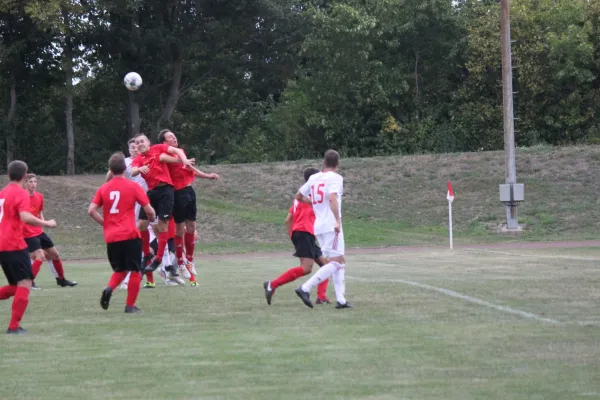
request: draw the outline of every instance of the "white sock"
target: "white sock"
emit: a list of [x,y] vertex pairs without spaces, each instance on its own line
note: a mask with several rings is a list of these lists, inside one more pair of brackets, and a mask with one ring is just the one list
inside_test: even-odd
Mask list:
[[341,264],[341,268],[337,269],[333,274],[333,278],[334,286],[336,297],[337,302],[341,304],[346,304],[345,293],[345,264]]
[[315,286],[319,284],[323,281],[327,279],[334,273],[337,268],[338,263],[334,262],[331,262],[319,268],[319,270],[310,277],[308,281],[304,283],[301,287],[303,291],[308,292]]
[[53,264],[52,260],[48,260],[47,262],[48,262],[50,269],[55,278],[58,278],[58,274],[55,269]]
[[128,285],[128,284],[130,277],[130,272],[128,272],[127,276],[125,278],[122,282],[122,284]]
[[162,263],[165,267],[166,266],[172,265],[170,254],[170,253],[168,250],[168,248],[166,248],[164,253],[163,256]]

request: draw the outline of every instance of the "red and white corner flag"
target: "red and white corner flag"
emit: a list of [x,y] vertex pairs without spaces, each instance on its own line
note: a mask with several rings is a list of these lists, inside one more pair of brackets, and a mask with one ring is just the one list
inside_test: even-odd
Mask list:
[[448,186],[447,199],[449,202],[453,202],[454,198],[454,196],[452,187],[451,182],[448,182]]

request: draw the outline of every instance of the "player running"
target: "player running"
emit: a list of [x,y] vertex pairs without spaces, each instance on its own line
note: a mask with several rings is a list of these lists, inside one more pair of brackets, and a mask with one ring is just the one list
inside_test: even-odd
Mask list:
[[10,321],[6,334],[21,334],[27,332],[19,325],[28,306],[30,289],[32,284],[33,276],[30,259],[23,233],[25,224],[44,227],[55,227],[57,223],[53,220],[45,221],[34,216],[30,213],[29,196],[25,189],[28,167],[24,162],[15,160],[8,165],[8,175],[10,183],[0,191],[0,264],[9,284],[0,288],[0,300],[6,300],[14,296]]
[[[263,284],[266,300],[269,305],[277,288],[310,273],[314,262],[321,266],[328,262],[322,255],[321,249],[318,247],[314,233],[315,214],[311,205],[295,200],[293,204],[290,208],[285,221],[286,226],[296,250],[294,256],[300,258],[300,266],[289,269],[279,277],[271,281],[265,281]],[[326,295],[328,283],[328,278],[318,285],[316,304],[328,304],[330,302]],[[304,179],[306,183],[311,176],[319,172],[317,168],[309,168],[304,171]]]
[[[148,185],[148,197],[157,214],[159,235],[158,240],[158,251],[150,265],[145,268],[143,272],[152,272],[160,266],[168,239],[168,222],[173,212],[174,196],[173,183],[166,163],[161,160],[161,155],[176,154],[184,165],[191,167],[191,163],[182,150],[163,144],[151,145],[146,135],[139,135],[136,139],[138,154],[132,163],[131,176],[137,176],[140,172]],[[142,245],[145,258],[151,257],[150,252],[148,226],[148,216],[140,209],[140,223],[139,227],[142,235]],[[169,267],[169,271],[172,276],[178,276],[177,270]]]
[[[137,313],[142,311],[135,305],[139,292],[141,281],[141,246],[140,233],[135,225],[135,208],[136,202],[140,204],[147,217],[151,219],[155,218],[155,211],[149,203],[148,197],[141,187],[125,178],[126,164],[124,155],[120,152],[112,155],[109,161],[109,166],[114,178],[102,185],[96,193],[88,209],[88,214],[103,227],[108,257],[113,273],[101,296],[100,304],[103,309],[108,309],[112,294],[130,271],[130,280],[128,286],[125,313]],[[103,217],[98,212],[99,207],[103,207]]]
[[296,199],[312,205],[316,217],[314,231],[323,253],[330,261],[323,266],[305,283],[300,287],[296,289],[296,293],[308,307],[313,308],[313,304],[310,300],[310,290],[316,285],[333,275],[334,287],[337,301],[336,309],[353,308],[345,299],[345,281],[344,237],[341,220],[341,204],[343,192],[343,177],[337,173],[340,161],[339,153],[334,150],[328,150],[323,157],[324,169],[320,172],[311,176],[307,182],[301,187],[296,195]]
[[[220,180],[219,174],[213,173],[205,173],[195,168],[189,168],[181,163],[169,163],[168,166],[174,189],[174,203],[173,214],[176,225],[176,231],[175,244],[177,263],[180,274],[189,279],[191,275],[197,276],[193,258],[195,245],[196,223],[197,215],[196,194],[192,184],[196,177],[207,179]],[[168,129],[160,130],[157,138],[158,142],[176,148],[178,147],[178,141],[176,135]],[[191,274],[186,267],[184,262],[183,253],[184,243],[185,247],[186,258],[191,270]]]
[[[24,226],[24,234],[25,240],[28,246],[28,250],[33,260],[32,267],[32,272],[35,279],[40,270],[41,266],[45,260],[52,261],[52,266],[57,274],[56,281],[58,286],[65,287],[72,287],[77,285],[77,282],[67,280],[64,275],[64,269],[57,250],[52,240],[43,230],[40,226],[33,226],[26,224]],[[44,208],[44,196],[40,193],[36,191],[37,187],[37,176],[30,172],[27,176],[27,189],[29,193],[30,205],[30,213],[39,219],[44,220],[43,212]]]

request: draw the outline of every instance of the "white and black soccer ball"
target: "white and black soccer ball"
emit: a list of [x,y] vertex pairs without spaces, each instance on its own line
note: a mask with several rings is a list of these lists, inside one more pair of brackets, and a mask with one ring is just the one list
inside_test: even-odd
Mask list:
[[124,79],[124,83],[127,89],[131,91],[135,91],[139,89],[142,85],[142,79],[140,75],[138,73],[134,72],[130,72],[128,73],[127,73]]

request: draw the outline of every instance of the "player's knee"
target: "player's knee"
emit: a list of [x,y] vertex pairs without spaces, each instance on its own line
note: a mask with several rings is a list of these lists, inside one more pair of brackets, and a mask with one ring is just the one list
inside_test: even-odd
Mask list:
[[28,289],[31,289],[32,285],[32,280],[28,279],[24,279],[18,282],[17,283],[17,287],[24,287]]

